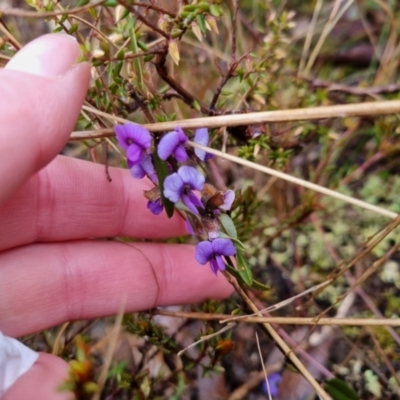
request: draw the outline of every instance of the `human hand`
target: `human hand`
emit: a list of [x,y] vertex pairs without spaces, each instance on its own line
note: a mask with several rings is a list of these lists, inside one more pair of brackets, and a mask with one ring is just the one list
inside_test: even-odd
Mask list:
[[[198,302],[208,298],[224,298],[232,292],[224,277],[216,278],[209,268],[195,263],[193,246],[149,243],[127,243],[89,239],[96,237],[126,236],[157,239],[185,234],[184,224],[179,216],[170,220],[163,216],[154,216],[147,210],[142,191],[151,187],[149,181],[132,179],[128,171],[111,167],[112,184],[106,180],[103,166],[84,161],[57,155],[65,144],[75,124],[88,87],[89,77],[89,64],[83,63],[74,65],[80,53],[78,44],[67,35],[47,35],[32,42],[17,54],[0,73],[0,175],[1,179],[0,206],[0,328],[4,335],[15,337],[39,331],[66,321],[99,317],[118,313],[124,298],[126,311],[138,311],[164,305]],[[48,354],[40,354],[37,362],[3,395],[6,400],[30,399],[53,400],[70,398],[70,394],[57,392],[57,388],[67,375],[68,365],[62,360]]]

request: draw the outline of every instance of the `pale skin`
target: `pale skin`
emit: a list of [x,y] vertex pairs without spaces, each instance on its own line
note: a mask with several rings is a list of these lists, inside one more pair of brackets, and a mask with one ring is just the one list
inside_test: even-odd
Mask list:
[[[126,170],[110,168],[112,183],[108,182],[102,165],[57,155],[64,146],[75,124],[89,84],[89,65],[85,63],[74,64],[80,53],[78,43],[64,35],[47,35],[32,42],[18,53],[0,72],[0,271],[0,329],[5,335],[16,337],[37,332],[70,320],[87,319],[116,314],[125,300],[125,311],[140,311],[158,306],[199,302],[209,298],[221,299],[231,294],[232,289],[223,276],[215,277],[208,266],[201,266],[194,259],[193,246],[153,243],[126,243],[98,240],[92,238],[123,236],[160,239],[185,234],[184,222],[178,215],[170,220],[164,215],[154,216],[147,209],[142,190],[151,188],[151,184],[145,180],[134,180]],[[67,376],[68,365],[60,358],[47,354],[40,354],[38,362],[5,393],[4,400],[35,399],[48,400],[71,399],[71,394],[58,392],[56,388]]]

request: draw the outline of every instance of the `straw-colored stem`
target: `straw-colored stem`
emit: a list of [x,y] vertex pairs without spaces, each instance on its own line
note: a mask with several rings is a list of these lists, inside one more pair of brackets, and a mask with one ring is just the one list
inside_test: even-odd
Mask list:
[[[342,118],[354,116],[375,116],[400,113],[400,100],[392,100],[390,101],[367,102],[352,104],[338,105],[295,109],[270,111],[241,114],[232,114],[226,115],[165,122],[141,125],[152,132],[159,132],[172,130],[179,125],[182,129],[213,128],[267,123],[325,119],[328,118]],[[115,136],[112,128],[107,129],[89,131],[73,132],[69,140],[77,140]],[[115,116],[109,115],[110,120],[115,119]],[[124,120],[127,123],[132,121]]]
[[374,212],[393,219],[399,215],[390,211],[354,198],[324,187],[305,180],[300,179],[287,174],[253,162],[213,149],[191,142],[188,143],[192,146],[206,151],[209,153],[219,156],[223,158],[253,169],[302,186],[320,193],[346,202]]
[[[298,370],[313,388],[322,400],[331,400],[331,398],[321,386],[314,377],[307,369],[293,351],[279,335],[271,324],[264,322],[260,323],[265,330],[269,335],[270,335],[282,352],[291,362]],[[246,304],[254,313],[258,313],[259,317],[263,318],[262,315],[255,304],[252,301],[234,278],[228,274],[225,275],[227,279],[234,287],[243,300]]]
[[307,318],[299,317],[269,317],[247,316],[238,316],[235,320],[234,316],[227,314],[218,314],[191,312],[179,311],[157,310],[156,309],[155,314],[173,317],[190,319],[218,321],[221,323],[231,322],[242,323],[266,323],[284,325],[320,325],[343,326],[387,326],[400,327],[400,318],[315,318],[311,317]]

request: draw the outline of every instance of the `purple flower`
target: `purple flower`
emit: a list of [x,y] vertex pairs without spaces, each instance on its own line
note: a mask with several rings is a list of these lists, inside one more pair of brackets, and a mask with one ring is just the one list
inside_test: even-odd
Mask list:
[[195,254],[195,258],[200,264],[204,265],[209,261],[211,268],[215,275],[217,275],[218,270],[224,271],[226,268],[221,256],[231,256],[236,254],[236,250],[231,240],[226,238],[218,238],[211,241],[205,241],[199,242],[196,246]]
[[147,154],[145,154],[139,164],[132,164],[132,162],[128,159],[127,163],[130,170],[132,176],[137,179],[141,179],[146,175],[150,178],[153,183],[158,183],[158,178],[155,169],[153,165],[151,156]]
[[157,151],[159,156],[162,160],[166,160],[169,156],[173,155],[178,162],[182,162],[187,161],[188,155],[184,147],[188,141],[188,138],[180,127],[176,127],[174,131],[167,133],[161,140],[158,146]]
[[160,198],[153,201],[149,200],[147,204],[147,208],[155,215],[159,215],[163,210],[163,205],[161,199],[162,198]]
[[139,164],[142,160],[151,145],[151,135],[149,131],[139,125],[137,125],[130,123],[123,125],[115,125],[115,131],[118,141],[120,145],[126,152],[128,161],[129,161],[131,166]]
[[234,191],[230,190],[228,190],[224,192],[223,197],[223,204],[219,206],[220,209],[228,211],[229,210],[230,210],[233,203],[235,199],[235,195]]
[[[263,392],[267,394],[270,393],[272,397],[276,397],[279,393],[279,385],[282,379],[282,377],[280,373],[276,372],[274,372],[267,376],[268,382],[268,386],[267,385],[266,381],[264,381],[262,386]],[[269,385],[269,391],[268,388]]]
[[193,192],[193,190],[201,190],[204,185],[205,179],[195,168],[187,166],[183,166],[178,169],[178,172],[168,176],[164,182],[164,196],[174,203],[178,202],[180,199],[194,214],[199,214],[197,207],[203,208],[203,205]]
[[[208,128],[200,128],[196,130],[194,139],[193,142],[204,146],[208,146],[209,138]],[[200,150],[202,149],[195,148],[194,151],[197,157],[202,161],[206,161],[212,158],[214,158],[214,155],[206,152],[205,150]]]
[[191,235],[196,235],[196,234],[188,217],[185,221],[185,225],[187,232]]

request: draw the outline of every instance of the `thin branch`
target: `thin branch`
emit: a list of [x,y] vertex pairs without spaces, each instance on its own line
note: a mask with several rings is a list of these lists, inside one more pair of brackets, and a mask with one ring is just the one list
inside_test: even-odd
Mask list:
[[195,148],[201,149],[225,159],[253,169],[299,185],[325,195],[338,199],[365,209],[393,219],[399,216],[397,213],[390,211],[355,198],[342,194],[338,192],[313,183],[287,174],[253,162],[210,148],[189,141],[188,144]]
[[226,326],[218,331],[208,335],[203,336],[197,341],[191,344],[177,353],[179,357],[185,352],[189,349],[196,346],[197,345],[213,338],[220,335],[224,332],[233,328],[236,324],[234,323],[228,323]]
[[123,5],[123,6],[136,16],[143,24],[147,26],[154,32],[156,32],[168,40],[172,39],[171,38],[169,34],[162,30],[160,28],[149,21],[138,12],[134,7],[123,0],[119,0],[119,4]]
[[96,7],[100,5],[107,0],[101,0],[94,3],[90,3],[84,6],[72,9],[59,11],[48,12],[32,11],[23,10],[18,8],[6,8],[0,9],[0,15],[6,15],[23,17],[36,18],[44,18],[62,15],[68,15],[86,10],[90,8]]
[[[181,96],[183,101],[191,107],[193,108],[194,103],[196,102],[199,104],[201,112],[205,114],[212,114],[210,109],[203,105],[190,93],[185,89],[169,75],[166,65],[166,56],[168,52],[168,43],[166,43],[164,52],[158,54],[154,63],[156,67],[156,70],[161,79],[164,81]],[[177,125],[175,123],[174,127]],[[174,129],[173,127],[169,129]]]
[[[291,362],[298,370],[313,388],[322,400],[331,400],[331,398],[320,385],[312,375],[302,363],[294,352],[278,334],[271,324],[263,322],[261,326],[272,338],[276,344],[282,352]],[[232,284],[247,306],[249,308],[255,313],[259,312],[258,308],[255,305],[238,283],[233,277],[226,273],[225,274],[227,280]]]
[[168,15],[172,17],[172,18],[176,18],[177,14],[175,13],[160,7],[154,4],[138,2],[135,1],[131,4],[134,6],[143,7],[147,9],[151,9],[160,13]]
[[[283,122],[326,119],[327,118],[343,118],[355,116],[369,116],[367,117],[400,113],[400,100],[391,100],[387,101],[365,102],[351,104],[315,107],[283,110],[255,112],[242,114],[232,114],[173,121],[161,122],[161,123],[142,125],[152,132],[160,132],[172,130],[178,125],[183,129],[214,128],[233,126]],[[114,136],[113,129],[106,130],[91,130],[71,133],[70,140],[78,140]],[[110,115],[110,119],[116,118]],[[132,122],[128,120],[123,120],[126,122]]]
[[282,325],[312,325],[347,326],[385,326],[400,327],[400,318],[323,318],[311,317],[307,318],[301,317],[269,317],[247,316],[242,316],[234,317],[228,314],[218,314],[177,311],[177,312],[158,309],[152,310],[153,314],[179,318],[213,321],[218,321],[221,323],[235,322],[246,323],[266,323]]

